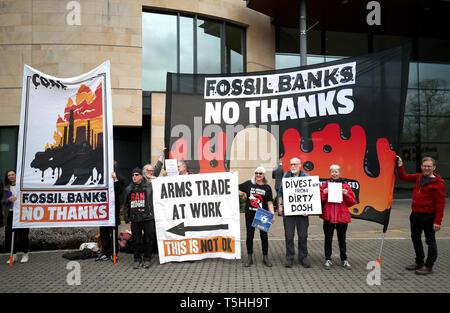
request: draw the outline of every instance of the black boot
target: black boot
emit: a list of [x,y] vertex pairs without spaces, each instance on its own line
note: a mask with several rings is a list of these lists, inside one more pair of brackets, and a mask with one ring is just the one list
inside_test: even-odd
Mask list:
[[248,259],[244,266],[246,267],[250,267],[253,263],[252,254],[248,254]]
[[269,260],[267,255],[263,255],[263,261],[264,265],[266,265],[268,267],[272,267],[272,265],[270,261]]

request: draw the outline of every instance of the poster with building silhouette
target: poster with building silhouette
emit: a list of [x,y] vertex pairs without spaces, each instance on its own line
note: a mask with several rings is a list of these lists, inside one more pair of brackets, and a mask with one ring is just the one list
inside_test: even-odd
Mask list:
[[56,78],[24,65],[24,71],[22,101],[18,146],[17,175],[17,199],[14,214],[14,227],[36,227],[105,226],[114,224],[114,195],[111,174],[113,166],[112,111],[111,106],[109,60],[88,73],[72,78]]

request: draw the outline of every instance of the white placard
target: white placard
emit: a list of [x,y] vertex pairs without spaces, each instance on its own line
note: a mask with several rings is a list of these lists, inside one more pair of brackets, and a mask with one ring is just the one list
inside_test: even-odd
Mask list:
[[283,178],[282,182],[283,186],[283,211],[285,216],[296,215],[304,215],[321,214],[322,212],[320,194],[319,176],[303,176],[301,177],[295,177]]
[[197,260],[209,258],[239,259],[241,255],[240,244],[240,219],[238,189],[238,173],[222,172],[220,173],[182,175],[175,177],[165,177],[152,181],[155,218],[160,263],[175,261]]
[[342,188],[342,183],[337,183],[331,182],[327,184],[328,192],[328,202],[335,203],[340,203],[343,201]]
[[179,175],[177,159],[166,159],[165,162],[165,166],[167,174],[167,176],[177,176]]

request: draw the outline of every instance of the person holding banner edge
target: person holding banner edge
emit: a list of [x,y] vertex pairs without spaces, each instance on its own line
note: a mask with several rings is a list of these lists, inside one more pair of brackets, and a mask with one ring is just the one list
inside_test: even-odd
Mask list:
[[[246,239],[246,244],[248,256],[248,259],[244,266],[249,268],[253,263],[253,241],[255,229],[252,225],[257,209],[260,208],[267,210],[274,214],[272,189],[267,183],[265,176],[265,168],[260,166],[255,169],[254,175],[252,178],[239,185],[239,191],[246,193],[246,207],[245,211],[246,229],[247,236]],[[263,260],[263,264],[268,267],[271,267],[272,265],[268,258],[268,236],[267,232],[260,230],[260,235],[262,246]],[[270,220],[273,224],[274,219]]]
[[[21,263],[25,263],[29,261],[29,257],[28,253],[29,247],[29,228],[18,228],[13,230],[13,203],[18,199],[15,195],[16,183],[16,173],[15,169],[11,169],[6,172],[5,179],[5,189],[10,191],[12,195],[6,200],[9,202],[7,206],[9,208],[6,227],[5,228],[5,247],[6,251],[11,251],[12,233],[14,232],[13,260],[13,262],[17,260],[16,252],[21,250],[24,253],[20,261]],[[9,259],[6,263],[10,263]]]
[[[434,172],[436,168],[436,163],[434,159],[430,157],[426,157],[422,159],[421,167],[422,173],[412,174],[406,174],[403,167],[403,162],[400,156],[397,155],[398,169],[398,175],[401,180],[415,183],[411,205],[412,211],[410,217],[410,222],[411,236],[415,252],[415,263],[405,266],[407,270],[415,271],[417,275],[427,275],[433,273],[432,269],[437,257],[437,246],[435,233],[440,230],[444,212],[446,191],[445,182],[439,175]],[[422,242],[422,230],[425,234],[425,239],[428,246],[428,255],[426,261]]]
[[[297,229],[298,239],[299,261],[302,266],[306,268],[310,268],[311,264],[308,257],[307,242],[307,235],[309,223],[308,215],[283,216],[283,183],[281,184],[278,193],[278,209],[279,215],[282,215],[285,232],[286,250],[286,260],[285,267],[292,268],[295,254],[294,239],[296,227]],[[290,170],[283,175],[283,178],[291,177],[310,176],[307,174],[300,170],[301,163],[300,159],[295,157],[290,160]]]
[[[133,268],[137,269],[142,266],[147,269],[150,267],[150,262],[152,254],[153,243],[156,236],[153,202],[153,195],[152,184],[146,181],[143,177],[142,170],[139,168],[135,168],[132,172],[132,184],[127,187],[124,192],[125,196],[124,217],[126,224],[131,223],[131,230],[133,238],[135,238],[134,259]],[[143,262],[142,259],[142,253],[143,255]]]
[[[351,266],[347,260],[346,249],[346,233],[348,225],[351,221],[350,211],[347,209],[356,204],[355,195],[350,186],[341,178],[342,170],[339,165],[334,164],[330,166],[330,177],[327,181],[323,183],[320,189],[322,205],[322,213],[320,217],[323,221],[323,228],[325,237],[324,244],[325,258],[324,269],[330,269],[333,265],[331,256],[332,254],[332,244],[334,229],[336,229],[338,240],[342,265],[346,269],[351,270]],[[334,183],[340,183],[342,187],[340,188],[342,193],[342,201],[338,203],[329,197],[329,186]]]

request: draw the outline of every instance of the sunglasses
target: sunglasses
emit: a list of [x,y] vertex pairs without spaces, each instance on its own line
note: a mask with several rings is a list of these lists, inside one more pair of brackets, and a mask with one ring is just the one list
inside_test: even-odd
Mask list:
[[259,172],[255,172],[255,175],[263,175],[263,173]]
[[132,176],[140,176],[142,174],[135,173],[137,174],[132,174]]

